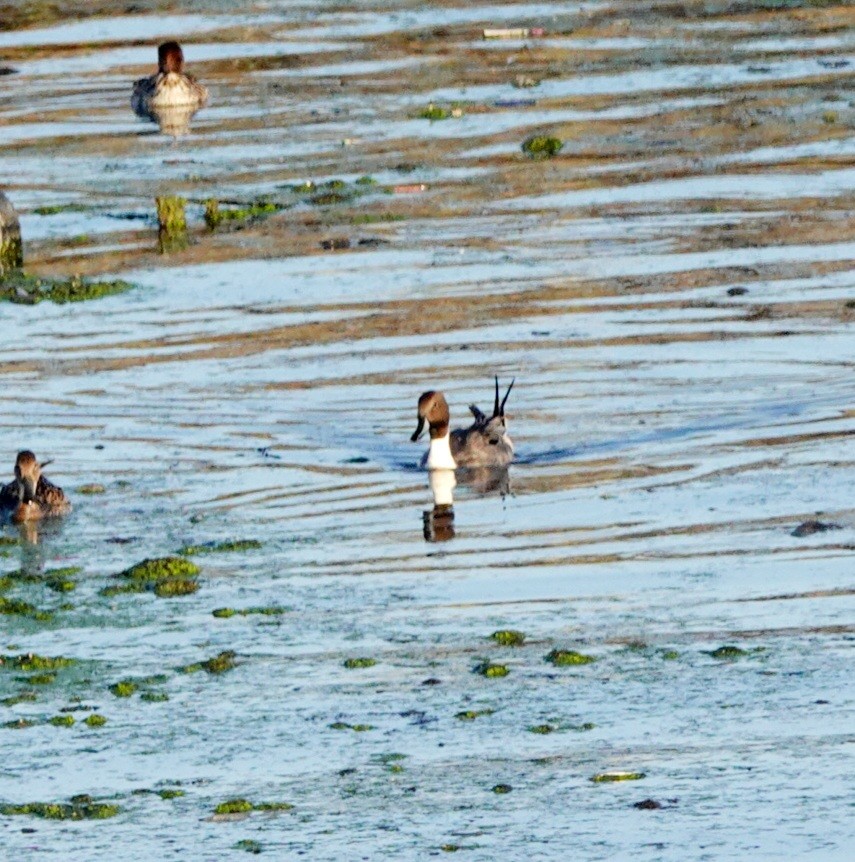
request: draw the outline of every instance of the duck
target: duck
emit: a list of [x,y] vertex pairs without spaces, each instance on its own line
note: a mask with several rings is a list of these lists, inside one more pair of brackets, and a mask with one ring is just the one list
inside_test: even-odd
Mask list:
[[505,416],[505,405],[515,382],[512,381],[501,401],[499,393],[499,379],[495,377],[495,396],[493,412],[489,417],[473,404],[469,408],[474,418],[473,424],[468,428],[449,431],[450,417],[448,404],[442,392],[433,390],[424,393],[419,397],[417,415],[417,427],[411,438],[414,443],[421,437],[426,423],[429,427],[430,447],[421,460],[421,467],[431,470],[454,470],[460,468],[487,467],[503,468],[510,464],[514,456],[513,442],[508,434]]
[[208,98],[208,90],[193,77],[183,72],[184,58],[182,48],[177,41],[167,41],[158,46],[158,70],[156,74],[137,80],[134,85],[131,101],[132,109],[139,115],[149,117],[160,111],[175,108],[182,108],[192,111],[204,107]]
[[66,514],[70,511],[71,505],[62,489],[51,482],[41,474],[42,468],[52,462],[48,461],[40,464],[32,451],[24,450],[18,453],[14,469],[15,480],[0,488],[0,507],[11,511],[11,520],[17,524]]

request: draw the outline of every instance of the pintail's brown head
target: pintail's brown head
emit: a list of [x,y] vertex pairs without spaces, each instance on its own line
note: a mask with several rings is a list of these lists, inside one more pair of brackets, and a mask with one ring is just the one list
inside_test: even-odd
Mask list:
[[170,72],[181,73],[183,68],[184,60],[182,48],[177,41],[168,41],[158,46],[158,58],[159,70],[162,74]]
[[417,427],[411,438],[414,443],[423,433],[425,422],[427,422],[431,439],[445,436],[448,432],[450,418],[448,405],[444,396],[441,392],[429,391],[421,395],[418,402]]
[[19,500],[23,503],[28,503],[35,500],[36,491],[41,474],[42,465],[38,462],[34,453],[28,450],[22,450],[17,456],[14,471],[18,488]]

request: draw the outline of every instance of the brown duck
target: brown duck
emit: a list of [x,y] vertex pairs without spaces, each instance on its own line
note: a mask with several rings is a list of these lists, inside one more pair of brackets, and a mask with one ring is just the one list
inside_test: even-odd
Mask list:
[[42,467],[49,463],[40,464],[32,451],[25,450],[18,453],[14,469],[15,480],[0,488],[0,507],[11,512],[12,522],[19,523],[63,515],[70,511],[71,506],[62,489],[51,482],[41,474]]

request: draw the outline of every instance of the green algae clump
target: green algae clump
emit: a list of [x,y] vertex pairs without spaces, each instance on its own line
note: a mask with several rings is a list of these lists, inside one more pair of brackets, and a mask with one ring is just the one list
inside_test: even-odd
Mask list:
[[199,589],[199,585],[197,581],[190,579],[167,579],[155,583],[153,591],[158,598],[170,598],[188,595],[195,593]]
[[84,718],[84,723],[91,728],[103,727],[107,723],[107,719],[103,716],[94,712],[85,719]]
[[221,803],[217,805],[214,811],[215,815],[223,815],[247,813],[252,812],[254,805],[246,799],[236,798]]
[[242,839],[233,844],[233,849],[242,850],[257,855],[261,853],[263,848],[259,842],[252,839]]
[[31,653],[16,655],[0,655],[0,667],[10,667],[17,670],[26,672],[38,670],[58,670],[75,664],[77,660],[60,656],[55,657],[43,656]]
[[522,151],[527,155],[535,159],[545,159],[553,157],[558,154],[563,147],[563,142],[559,139],[555,137],[543,135],[535,135],[526,139],[521,146]]
[[524,644],[525,640],[525,633],[515,630],[496,630],[490,636],[491,639],[501,646],[520,646]]
[[24,681],[31,685],[52,685],[56,680],[56,675],[51,673],[44,673],[42,674],[36,674],[26,678]]
[[481,710],[467,710],[456,713],[455,717],[459,720],[470,721],[483,716],[493,715],[494,709],[486,708]]
[[645,778],[647,774],[640,772],[608,771],[609,772],[597,773],[588,780],[594,783],[604,783],[640,780]]
[[160,558],[152,558],[146,559],[123,571],[119,576],[125,578],[136,581],[153,582],[170,578],[192,577],[199,573],[199,567],[190,561],[178,556]]
[[75,718],[69,714],[59,715],[49,718],[49,723],[54,726],[65,727],[72,727],[75,723]]
[[293,805],[289,803],[285,802],[271,801],[273,802],[263,802],[254,804],[252,808],[256,811],[266,811],[270,812],[283,811],[288,811],[293,810]]
[[513,789],[511,785],[505,784],[497,784],[492,787],[492,792],[496,794],[505,794],[510,793]]
[[220,202],[213,198],[205,201],[204,219],[209,230],[214,230],[223,223],[230,222],[238,224],[249,221],[255,221],[268,216],[283,209],[283,205],[264,200],[259,200],[243,206],[235,206],[224,209],[220,209]]
[[80,486],[76,489],[77,493],[85,495],[97,495],[106,493],[106,489],[104,485],[96,483],[91,483],[89,484],[85,484]]
[[725,645],[713,650],[707,652],[712,658],[720,660],[734,660],[748,655],[748,652],[734,645]]
[[97,820],[106,819],[116,816],[121,810],[119,805],[93,802],[89,796],[73,797],[71,803],[44,803],[36,802],[19,805],[9,804],[0,804],[0,815],[11,816],[27,815],[52,820]]
[[220,542],[210,542],[194,545],[187,545],[180,549],[177,553],[183,556],[190,556],[215,553],[239,552],[259,549],[263,547],[263,543],[257,540],[248,539],[244,540],[232,540]]
[[212,611],[212,617],[226,619],[235,616],[247,616],[251,615],[276,616],[289,612],[289,608],[271,606],[269,607],[254,607],[242,609],[236,609],[227,607],[223,608],[218,608]]
[[541,725],[530,726],[527,731],[537,734],[546,735],[550,734],[554,732],[558,729],[556,726],[549,724],[539,724]]
[[146,691],[141,694],[140,699],[145,702],[154,703],[159,703],[169,701],[168,693],[156,691]]
[[138,687],[134,681],[130,680],[125,680],[114,684],[109,687],[110,692],[117,698],[129,698],[137,691]]
[[14,303],[31,305],[44,301],[62,304],[92,300],[120,294],[132,289],[134,285],[121,280],[105,281],[89,281],[78,275],[67,278],[39,277],[18,272],[0,280],[0,299]]
[[166,598],[186,595],[196,592],[198,584],[193,578],[201,571],[193,562],[179,556],[145,559],[115,576],[124,580],[125,584],[109,586],[101,590],[102,596],[111,596],[129,593],[154,592],[157,597]]
[[488,661],[484,661],[473,667],[473,672],[481,675],[487,678],[500,678],[509,675],[509,670],[506,665],[493,663]]
[[40,610],[30,603],[20,600],[14,599],[10,599],[0,596],[0,615],[28,617],[40,621],[49,621],[53,615],[49,612]]
[[418,113],[418,118],[433,121],[438,121],[448,119],[452,117],[452,110],[438,106],[432,103]]
[[375,666],[377,663],[374,658],[366,657],[359,657],[357,658],[348,658],[343,662],[343,666],[348,669],[356,669],[369,668]]
[[236,655],[234,651],[228,650],[220,653],[216,656],[201,662],[201,668],[211,675],[221,674],[231,670],[236,666],[235,659]]
[[169,800],[182,797],[186,795],[185,790],[174,788],[168,788],[157,791],[157,795],[162,799]]
[[557,667],[581,665],[589,664],[596,661],[595,657],[583,654],[573,650],[552,649],[543,659]]

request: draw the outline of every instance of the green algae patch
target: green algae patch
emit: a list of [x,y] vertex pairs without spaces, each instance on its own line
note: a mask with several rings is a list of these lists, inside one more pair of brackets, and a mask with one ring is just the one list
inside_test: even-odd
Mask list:
[[236,616],[248,616],[252,615],[269,616],[278,616],[289,612],[291,608],[273,606],[267,607],[253,607],[241,609],[236,609],[227,607],[223,608],[218,608],[212,611],[212,616],[221,619],[227,619]]
[[252,808],[256,811],[264,811],[271,812],[288,811],[293,810],[294,806],[290,803],[278,801],[255,803]]
[[220,653],[216,656],[201,662],[202,669],[208,673],[214,675],[221,674],[230,671],[236,666],[235,659],[236,655],[234,651],[228,650]]
[[197,581],[190,579],[168,579],[156,582],[153,591],[156,596],[160,598],[170,598],[189,595],[194,593],[199,590],[199,585]]
[[646,774],[642,772],[616,771],[608,771],[593,775],[589,780],[594,783],[610,783],[615,782],[640,780],[645,778]]
[[496,630],[490,636],[491,639],[501,646],[522,646],[525,641],[525,633],[515,630]]
[[106,493],[106,489],[104,485],[95,483],[88,483],[80,486],[76,489],[77,493],[85,495],[98,495]]
[[88,207],[79,203],[68,203],[70,204],[53,205],[49,205],[38,207],[33,210],[34,214],[42,216],[52,215],[70,212],[86,212]]
[[489,708],[478,710],[467,710],[456,713],[455,716],[458,720],[471,721],[484,716],[488,716],[494,714],[494,710]]
[[19,616],[33,619],[39,621],[48,621],[53,618],[50,612],[42,610],[27,602],[16,599],[9,599],[0,595],[0,615],[13,616]]
[[54,592],[63,593],[74,591],[76,589],[77,585],[76,581],[65,578],[52,578],[46,581],[46,586]]
[[20,304],[36,304],[43,301],[48,301],[58,304],[87,301],[125,293],[135,286],[122,280],[104,281],[92,281],[77,275],[67,278],[53,278],[32,276],[21,272],[16,272],[0,280],[0,300]]
[[257,540],[246,539],[244,540],[233,540],[218,542],[211,542],[200,544],[183,546],[177,553],[183,556],[191,556],[215,553],[242,552],[253,550],[257,550],[263,547],[263,543]]
[[451,109],[436,105],[431,103],[417,114],[419,119],[426,119],[432,121],[439,121],[449,119],[454,115]]
[[198,574],[200,570],[194,563],[178,556],[147,559],[123,571],[119,576],[125,578],[136,581],[153,582],[170,578],[192,577]]
[[257,855],[261,853],[263,849],[262,845],[259,842],[252,839],[242,839],[233,844],[233,849],[240,850]]
[[109,691],[117,698],[130,698],[138,689],[137,683],[131,680],[125,680],[114,684],[109,687]]
[[680,653],[675,650],[661,650],[659,654],[662,659],[669,661],[676,660],[680,658]]
[[734,645],[725,645],[706,653],[713,658],[719,660],[731,661],[736,660],[749,654],[746,650],[740,648]]
[[544,159],[551,158],[558,154],[563,147],[563,142],[558,138],[550,136],[540,135],[536,135],[528,138],[522,143],[521,148],[525,154],[534,159]]
[[0,668],[6,667],[25,672],[40,670],[49,670],[54,671],[74,665],[77,660],[60,656],[44,656],[32,653],[15,655],[0,655]]
[[146,691],[141,694],[140,699],[145,702],[152,703],[159,703],[168,701],[169,697],[167,693],[158,691]]
[[494,785],[491,789],[493,793],[498,794],[505,794],[510,793],[513,789],[511,785],[502,783]]
[[49,803],[33,802],[20,805],[8,804],[0,804],[0,815],[9,816],[32,816],[52,820],[100,820],[112,818],[121,812],[119,805],[93,802],[89,796],[74,797],[70,803]]
[[60,727],[72,727],[75,723],[75,718],[69,714],[57,715],[49,719],[49,724]]
[[30,685],[52,685],[56,680],[56,675],[51,673],[45,673],[41,674],[36,674],[22,679],[21,681],[25,682]]
[[374,658],[366,657],[358,657],[356,658],[348,658],[343,662],[343,666],[348,669],[356,669],[369,668],[375,666],[377,663]]
[[184,790],[176,788],[165,788],[157,791],[157,795],[162,799],[169,800],[183,797],[187,794]]
[[557,667],[573,666],[589,664],[595,662],[597,658],[572,650],[552,649],[543,659]]
[[0,705],[11,707],[23,703],[29,703],[36,702],[38,698],[36,693],[31,691],[24,691],[14,695],[4,698],[0,701]]
[[158,249],[162,255],[184,250],[189,244],[186,221],[185,210],[186,199],[178,196],[160,196],[155,199],[159,227],[158,236]]
[[489,661],[484,661],[473,667],[473,672],[481,675],[487,678],[499,678],[507,676],[509,672],[507,665],[493,663]]
[[36,722],[34,720],[23,718],[14,719],[4,723],[2,727],[9,729],[26,729],[35,726]]
[[225,801],[217,805],[214,811],[215,815],[223,815],[247,813],[253,811],[253,805],[250,801],[240,798]]
[[201,569],[192,562],[179,555],[161,558],[149,558],[134,565],[114,577],[122,579],[126,583],[107,586],[100,591],[101,596],[113,596],[128,593],[152,592],[160,598],[168,598],[192,594],[198,590],[198,584],[194,579]]
[[343,722],[334,722],[329,725],[329,729],[340,730],[350,730],[356,732],[367,732],[375,729],[373,725],[367,724],[350,724]]
[[542,735],[547,735],[557,731],[558,727],[547,723],[543,724],[537,725],[527,727],[529,732]]
[[267,200],[259,200],[242,206],[238,205],[229,205],[225,208],[221,207],[220,201],[212,198],[205,201],[204,219],[207,226],[212,231],[224,223],[240,224],[246,222],[257,221],[267,217],[285,208],[283,205]]
[[95,712],[82,721],[90,728],[96,728],[103,727],[107,722],[107,718]]

